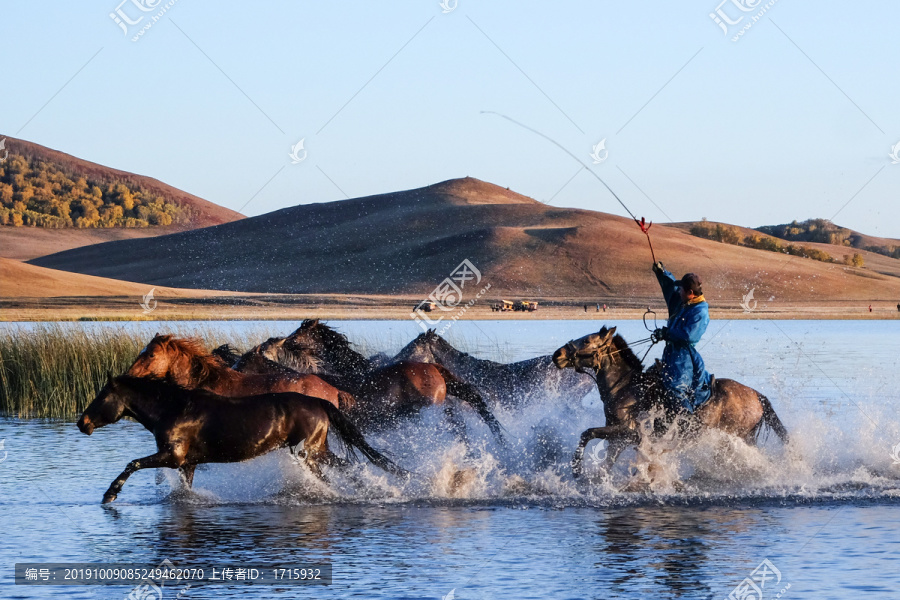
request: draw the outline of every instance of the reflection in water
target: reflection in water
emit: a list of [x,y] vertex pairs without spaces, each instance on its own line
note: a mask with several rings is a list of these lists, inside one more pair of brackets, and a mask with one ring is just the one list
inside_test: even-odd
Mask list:
[[714,552],[721,545],[729,544],[749,531],[764,529],[769,533],[770,518],[762,510],[722,510],[718,508],[666,507],[653,506],[613,509],[599,515],[596,522],[601,540],[596,549],[599,556],[595,564],[597,568],[609,570],[608,581],[612,592],[623,593],[634,590],[637,581],[656,590],[668,590],[675,597],[708,597],[715,593],[710,586],[710,551]]

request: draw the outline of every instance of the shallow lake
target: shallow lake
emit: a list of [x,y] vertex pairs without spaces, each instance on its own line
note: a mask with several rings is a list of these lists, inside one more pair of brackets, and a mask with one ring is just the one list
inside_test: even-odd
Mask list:
[[[473,442],[468,453],[445,428],[440,411],[432,410],[394,431],[371,435],[372,443],[418,474],[406,483],[363,463],[333,475],[329,487],[317,482],[284,451],[237,465],[212,465],[197,472],[194,493],[184,493],[172,472],[141,471],[132,476],[114,505],[100,506],[101,494],[129,460],[154,452],[152,434],[128,420],[83,436],[72,423],[0,419],[0,523],[0,598],[127,598],[134,586],[33,587],[12,584],[15,562],[123,562],[156,565],[166,559],[175,564],[323,563],[332,566],[334,582],[326,587],[219,585],[162,587],[163,598],[603,598],[727,598],[742,582],[762,583],[763,598],[897,598],[900,579],[900,321],[714,321],[699,347],[711,372],[746,383],[766,394],[793,437],[788,449],[770,435],[758,450],[722,436],[708,435],[662,457],[668,478],[641,492],[618,491],[637,474],[641,456],[625,452],[611,475],[603,474],[588,457],[586,482],[573,481],[567,464],[581,430],[604,423],[597,393],[576,401],[551,395],[517,410],[496,410],[512,441],[509,448],[498,448],[484,425],[467,415]],[[584,321],[460,321],[444,337],[476,356],[508,362],[550,353],[569,340],[600,328]],[[67,328],[135,327],[151,336],[155,331],[189,333],[208,327],[259,338],[290,333],[298,322],[154,323],[62,323]],[[420,331],[413,322],[331,322],[369,352],[394,354]],[[647,337],[640,321],[611,322],[627,340]],[[460,469],[473,475],[459,488],[449,482]]]

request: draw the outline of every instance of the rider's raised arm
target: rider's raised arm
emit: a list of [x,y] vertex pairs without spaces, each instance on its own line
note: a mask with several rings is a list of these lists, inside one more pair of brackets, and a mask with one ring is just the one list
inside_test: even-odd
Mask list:
[[681,301],[680,296],[677,292],[677,287],[675,284],[676,279],[672,273],[661,267],[661,263],[657,263],[661,268],[653,268],[655,273],[663,294],[670,316],[677,308]]
[[684,316],[669,326],[667,337],[670,340],[676,340],[693,344],[698,343],[705,332],[709,323],[709,316],[705,304],[702,307],[698,305],[685,310]]

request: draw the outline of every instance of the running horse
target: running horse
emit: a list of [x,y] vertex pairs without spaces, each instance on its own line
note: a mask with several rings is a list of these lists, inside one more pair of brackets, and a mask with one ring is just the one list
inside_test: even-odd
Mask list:
[[80,431],[90,436],[95,429],[117,422],[123,417],[131,417],[153,433],[157,447],[156,453],[129,462],[125,469],[112,483],[103,496],[103,504],[115,500],[129,476],[139,469],[167,467],[180,470],[187,486],[191,487],[196,464],[241,462],[286,446],[295,455],[298,445],[303,444],[302,457],[312,472],[324,481],[320,463],[339,466],[347,463],[328,449],[327,436],[330,428],[345,446],[350,457],[357,448],[374,465],[401,476],[407,473],[368,444],[356,427],[339,410],[326,400],[296,393],[271,393],[242,397],[223,397],[205,390],[187,389],[160,379],[124,375],[114,378],[108,376],[107,383],[85,410],[77,424]]
[[549,354],[508,364],[478,358],[457,349],[431,328],[415,338],[394,357],[394,361],[410,361],[436,363],[445,367],[458,377],[477,386],[484,396],[492,402],[511,408],[533,401],[539,401],[549,396],[564,397],[574,404],[580,403],[581,399],[590,392],[593,383],[573,372],[556,369]]
[[[603,400],[606,426],[587,429],[582,433],[572,461],[575,477],[580,476],[585,447],[592,440],[598,438],[608,440],[606,467],[612,466],[618,456],[626,447],[640,443],[639,414],[656,410],[665,411],[665,389],[662,383],[658,363],[645,371],[641,362],[621,336],[616,334],[616,328],[603,327],[600,331],[569,342],[554,353],[553,360],[558,368],[572,368],[580,372],[592,372]],[[739,437],[749,444],[755,444],[764,426],[771,428],[784,443],[788,443],[788,433],[766,397],[754,389],[730,379],[714,379],[711,398],[700,407],[689,421],[688,427],[700,426],[719,429]],[[657,433],[671,425],[676,415],[668,414],[664,422],[654,422],[653,433]]]
[[350,392],[357,400],[356,406],[348,410],[348,414],[367,427],[385,426],[400,417],[416,413],[421,409],[433,405],[443,405],[452,427],[459,438],[465,439],[464,426],[453,405],[445,402],[448,394],[470,405],[477,412],[500,442],[504,442],[500,425],[475,387],[463,381],[441,365],[423,362],[403,361],[383,366],[378,366],[353,349],[347,337],[317,320],[307,319],[287,338],[272,338],[252,351],[290,368],[300,370],[313,368],[324,378]]
[[356,402],[352,395],[331,385],[316,375],[292,372],[284,373],[243,373],[233,370],[218,356],[208,354],[202,344],[197,340],[157,334],[141,352],[125,374],[137,377],[153,377],[163,379],[187,388],[202,388],[222,396],[237,397],[273,392],[294,392],[324,399],[345,411],[350,409]]

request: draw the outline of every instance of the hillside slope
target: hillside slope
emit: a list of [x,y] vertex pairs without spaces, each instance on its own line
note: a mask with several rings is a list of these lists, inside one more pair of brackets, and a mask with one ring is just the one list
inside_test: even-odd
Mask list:
[[143,227],[160,227],[172,224],[184,229],[210,226],[242,219],[241,214],[178,189],[152,178],[100,165],[27,141],[0,135],[5,144],[4,161],[0,165],[0,224],[20,224],[50,227],[105,227],[114,226]]
[[[658,297],[658,286],[650,271],[651,260],[644,236],[631,220],[599,212],[548,206],[492,184],[466,177],[418,189],[335,202],[301,205],[226,224],[154,238],[115,241],[66,251],[31,261],[40,266],[155,285],[255,292],[402,294],[428,295],[464,258],[472,262],[491,286],[490,297],[509,296],[611,298],[633,301]],[[655,226],[651,232],[657,256],[675,272],[696,271],[704,275],[706,294],[713,305],[737,303],[748,289],[757,288],[756,297],[787,301],[900,299],[900,279],[891,273],[838,265],[695,238],[677,227]]]

